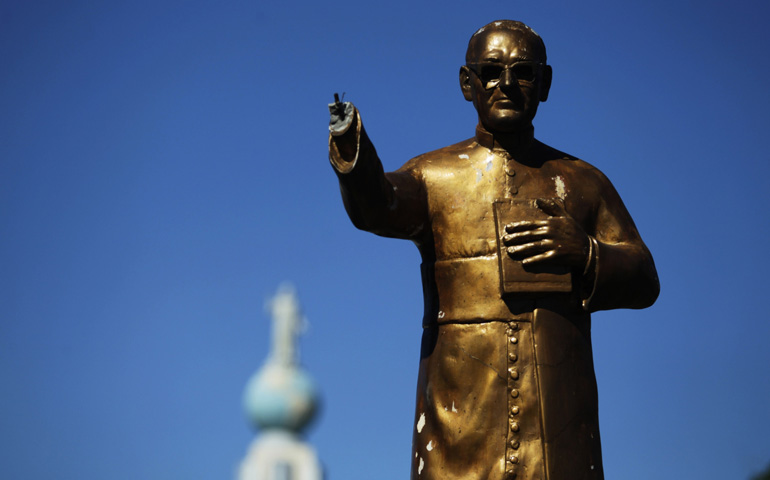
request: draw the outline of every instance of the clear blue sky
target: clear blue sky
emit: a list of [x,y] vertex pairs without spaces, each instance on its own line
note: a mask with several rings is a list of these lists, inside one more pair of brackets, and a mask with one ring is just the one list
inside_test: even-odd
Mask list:
[[614,182],[655,257],[663,288],[658,302],[650,309],[595,314],[593,331],[606,476],[610,479],[744,479],[770,462],[770,323],[768,319],[770,156],[767,144],[770,64],[769,6],[755,0],[716,1],[404,2],[25,1],[7,0],[0,5],[0,479],[229,479],[253,437],[240,408],[243,386],[267,355],[269,322],[262,305],[284,279],[295,283],[311,327],[302,341],[303,362],[322,387],[325,411],[308,438],[316,445],[331,479],[393,480],[408,476],[422,309],[417,250],[411,244],[356,231],[346,217],[327,157],[327,104],[337,90],[356,103],[387,169],[394,169],[413,156],[471,137],[476,120],[473,108],[461,97],[457,77],[469,36],[481,25],[502,17],[529,23],[545,40],[555,76],[549,101],[542,105],[535,123],[539,139],[597,165]]

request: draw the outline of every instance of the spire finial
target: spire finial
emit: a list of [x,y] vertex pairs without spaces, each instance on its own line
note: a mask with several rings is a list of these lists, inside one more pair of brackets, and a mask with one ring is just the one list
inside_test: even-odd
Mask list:
[[305,330],[307,323],[302,313],[294,286],[289,283],[283,283],[276,294],[267,304],[267,308],[272,316],[272,342],[269,362],[287,366],[299,364],[299,348],[297,342],[298,336]]

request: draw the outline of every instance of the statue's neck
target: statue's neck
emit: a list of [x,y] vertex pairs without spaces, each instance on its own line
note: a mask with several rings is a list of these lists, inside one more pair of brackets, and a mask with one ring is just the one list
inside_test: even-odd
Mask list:
[[527,128],[519,131],[502,133],[494,133],[485,129],[483,125],[479,123],[476,128],[476,142],[480,145],[490,149],[503,149],[512,154],[525,152],[529,150],[534,142],[534,127],[530,126]]

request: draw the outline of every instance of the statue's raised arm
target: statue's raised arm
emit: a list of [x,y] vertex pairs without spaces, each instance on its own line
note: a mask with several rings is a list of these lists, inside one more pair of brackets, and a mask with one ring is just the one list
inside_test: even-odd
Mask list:
[[406,168],[386,174],[374,147],[368,137],[362,123],[360,114],[351,102],[340,103],[335,93],[335,102],[329,105],[330,114],[329,159],[338,176],[345,206],[352,221],[357,228],[388,237],[405,238],[417,241],[424,232],[427,219],[425,192],[416,171]]

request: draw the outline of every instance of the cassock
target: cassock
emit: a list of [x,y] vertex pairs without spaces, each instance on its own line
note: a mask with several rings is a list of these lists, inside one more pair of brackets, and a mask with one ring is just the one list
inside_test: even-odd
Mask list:
[[[518,136],[515,148],[504,148],[480,125],[473,138],[414,158],[395,172],[386,173],[355,109],[351,128],[330,137],[330,161],[338,176],[345,208],[355,226],[379,235],[412,240],[420,251],[425,304],[413,439],[411,478],[430,480],[570,480],[603,478],[598,419],[597,391],[591,350],[591,312],[602,309],[647,307],[656,299],[659,288],[654,263],[619,195],[605,176],[592,165],[536,141],[531,130]],[[495,219],[495,202],[554,198],[593,240],[586,268],[571,272],[569,291],[507,292],[501,287],[500,231]]]

